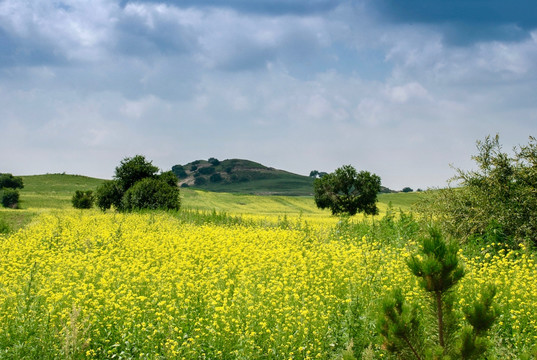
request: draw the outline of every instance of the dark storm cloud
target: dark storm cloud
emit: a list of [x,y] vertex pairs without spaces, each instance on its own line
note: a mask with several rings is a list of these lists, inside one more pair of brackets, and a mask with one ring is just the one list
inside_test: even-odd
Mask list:
[[497,40],[502,41],[517,41],[527,38],[531,30],[537,28],[537,2],[526,0],[507,1],[503,0],[432,0],[428,1],[418,0],[408,0],[404,1],[392,0],[380,0],[373,3],[380,17],[392,22],[409,24],[418,23],[437,26],[443,34],[446,42],[455,45],[466,45],[481,41]]

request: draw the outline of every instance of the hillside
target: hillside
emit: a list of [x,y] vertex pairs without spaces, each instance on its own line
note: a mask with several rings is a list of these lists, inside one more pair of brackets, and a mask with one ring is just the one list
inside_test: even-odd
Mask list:
[[197,160],[184,165],[176,165],[171,169],[178,177],[180,186],[219,192],[239,193],[261,195],[278,195],[307,196],[312,195],[313,178],[284,171],[265,166],[256,162],[240,159],[229,159],[221,161],[212,158],[208,160]]
[[[229,159],[221,161],[211,158],[207,160],[197,160],[184,165],[176,165],[171,168],[179,179],[179,186],[184,187],[191,187],[197,189],[219,192],[237,193],[259,195],[311,196],[313,195],[313,177],[300,175],[266,166],[253,161],[240,159]],[[390,193],[394,191],[381,186],[381,193]]]

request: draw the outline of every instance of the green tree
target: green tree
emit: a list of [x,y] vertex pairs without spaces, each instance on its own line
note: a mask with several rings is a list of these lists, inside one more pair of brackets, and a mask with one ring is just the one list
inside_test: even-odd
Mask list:
[[409,192],[413,192],[413,189],[409,187],[404,187],[402,190],[402,192],[406,193]]
[[162,180],[148,177],[137,182],[132,187],[127,190],[122,199],[122,209],[128,211],[144,209],[161,210],[179,210],[180,206],[179,188],[171,185]]
[[19,193],[16,189],[10,188],[5,188],[1,190],[0,189],[1,201],[2,205],[7,208],[10,208],[14,209],[18,208],[19,198]]
[[8,173],[2,173],[4,174],[0,174],[0,189],[6,188],[17,189],[21,189],[25,186],[23,186],[23,181],[22,177],[14,177],[12,174]]
[[123,191],[127,191],[131,187],[137,182],[148,177],[155,177],[159,169],[150,162],[146,160],[144,156],[140,155],[137,155],[131,158],[126,158],[122,160],[120,164],[115,170],[115,179],[121,187]]
[[494,286],[488,285],[483,286],[480,293],[471,304],[463,309],[468,325],[460,327],[454,308],[456,297],[456,286],[465,274],[464,270],[458,259],[458,246],[454,243],[445,241],[439,229],[431,228],[428,236],[422,239],[419,253],[412,255],[407,261],[407,265],[412,274],[419,278],[420,287],[429,295],[431,312],[435,321],[431,322],[420,320],[416,305],[409,305],[405,300],[399,288],[384,298],[379,319],[379,331],[385,341],[386,348],[404,359],[482,359],[489,345],[486,334],[496,320],[498,311],[493,302],[496,291]]
[[315,180],[314,185],[315,203],[320,209],[329,208],[334,215],[339,214],[355,215],[358,211],[370,215],[374,215],[378,214],[378,209],[376,205],[377,195],[380,190],[380,177],[374,174],[364,171],[357,172],[352,166],[347,165],[337,169],[333,172]]
[[118,181],[113,180],[104,182],[96,191],[97,205],[102,211],[109,209],[113,206],[118,210],[122,210],[121,201],[124,193],[121,187],[119,186]]
[[72,203],[74,208],[83,209],[89,209],[93,207],[95,201],[95,197],[93,193],[94,192],[90,190],[88,191],[84,191],[76,190],[76,191],[72,198]]
[[503,151],[499,141],[499,135],[477,142],[478,154],[471,158],[476,162],[476,170],[468,171],[456,169],[456,174],[452,181],[458,186],[429,192],[418,205],[418,210],[438,220],[445,230],[454,236],[463,239],[472,236],[484,236],[491,224],[499,225],[508,239],[516,244],[530,241],[537,246],[537,140],[531,136],[528,144],[514,149],[512,156]]
[[138,155],[132,158],[125,158],[116,169],[114,180],[106,182],[97,189],[97,204],[100,209],[104,211],[114,206],[119,211],[129,211],[137,209],[179,209],[180,205],[179,192],[176,175],[171,171],[164,172],[157,175],[158,168],[153,166],[151,162],[146,160],[144,156]]

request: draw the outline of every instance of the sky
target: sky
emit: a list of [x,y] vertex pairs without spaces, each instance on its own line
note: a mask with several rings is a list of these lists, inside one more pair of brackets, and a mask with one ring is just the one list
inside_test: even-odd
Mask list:
[[529,136],[537,136],[537,2],[530,0],[346,0],[183,0],[169,1],[147,0],[0,0],[0,172],[27,175],[64,172],[111,179],[120,160],[140,154],[164,171],[177,164],[213,157],[220,159],[241,158],[307,176],[311,170],[330,172],[346,164],[380,175],[383,185],[393,189],[444,187],[455,172],[453,167],[471,170],[474,164],[470,156],[476,155],[476,141],[498,134],[506,152],[529,142]]

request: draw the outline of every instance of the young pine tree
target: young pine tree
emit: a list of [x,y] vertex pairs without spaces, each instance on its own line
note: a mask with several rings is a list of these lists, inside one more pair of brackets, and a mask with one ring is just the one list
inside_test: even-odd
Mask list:
[[[417,314],[416,310],[406,303],[400,289],[384,299],[379,325],[380,331],[385,340],[386,348],[403,359],[480,359],[487,349],[486,333],[493,324],[497,316],[497,310],[493,303],[496,289],[492,286],[484,287],[472,305],[464,309],[465,317],[469,325],[460,329],[453,307],[456,296],[456,286],[465,273],[457,255],[458,249],[455,244],[446,242],[438,229],[431,227],[428,237],[423,237],[420,252],[410,257],[406,264],[413,275],[417,276],[421,287],[429,295],[432,312],[435,318],[434,326],[427,326]],[[434,336],[438,341],[425,341]]]

